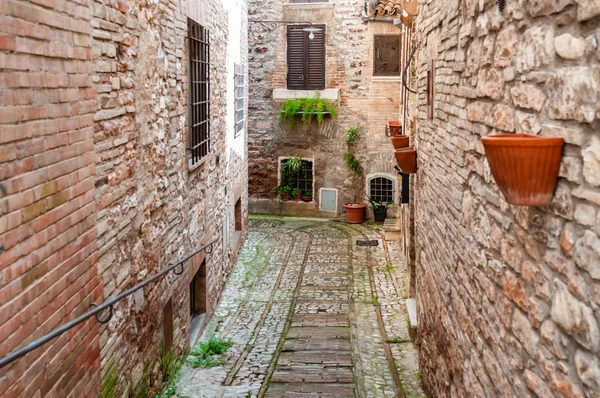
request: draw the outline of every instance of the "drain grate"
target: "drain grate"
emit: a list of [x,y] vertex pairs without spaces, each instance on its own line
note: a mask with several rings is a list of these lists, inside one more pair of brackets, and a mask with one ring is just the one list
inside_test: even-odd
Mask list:
[[357,246],[378,246],[378,241],[376,240],[357,240],[356,243]]

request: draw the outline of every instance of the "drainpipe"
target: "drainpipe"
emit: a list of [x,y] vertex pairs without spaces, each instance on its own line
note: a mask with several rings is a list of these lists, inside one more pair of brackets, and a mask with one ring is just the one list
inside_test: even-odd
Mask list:
[[368,22],[370,21],[377,22],[395,23],[400,24],[400,20],[399,18],[389,17],[384,18],[374,17],[370,17],[367,12],[367,0],[363,0],[362,15],[362,17],[363,21]]

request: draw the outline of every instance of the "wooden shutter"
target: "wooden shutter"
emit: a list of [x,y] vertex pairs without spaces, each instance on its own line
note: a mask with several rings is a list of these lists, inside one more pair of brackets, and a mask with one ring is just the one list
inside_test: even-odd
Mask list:
[[319,32],[313,32],[314,36],[313,40],[308,39],[308,33],[306,36],[308,51],[308,74],[307,89],[312,90],[320,90],[325,89],[325,73],[326,67],[325,63],[326,59],[325,52],[325,25],[314,26],[323,29]]
[[297,90],[301,90],[306,89],[310,90],[325,89],[325,83],[326,57],[325,50],[325,25],[313,26],[321,29],[321,32],[313,32],[314,38],[310,41],[308,32],[302,31],[306,26],[293,25],[288,27],[287,38],[287,65],[288,69],[287,80],[288,89]]
[[305,89],[306,84],[305,67],[305,33],[300,26],[288,26],[287,43],[287,65],[288,69],[287,82],[288,89],[294,89],[298,90]]
[[400,43],[401,37],[398,35],[376,35],[374,38],[374,76],[401,76],[400,63]]

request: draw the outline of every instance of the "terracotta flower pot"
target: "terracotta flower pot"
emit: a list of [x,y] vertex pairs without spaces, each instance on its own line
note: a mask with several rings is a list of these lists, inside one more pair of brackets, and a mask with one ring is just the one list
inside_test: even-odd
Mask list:
[[398,135],[396,136],[392,136],[391,139],[392,144],[394,148],[394,149],[398,149],[408,147],[409,145],[409,137],[404,135]]
[[388,123],[388,127],[390,136],[396,136],[401,134],[401,122],[399,121],[389,121]]
[[482,138],[483,143],[492,174],[507,202],[515,205],[532,206],[540,206],[549,205],[552,199],[559,172],[564,139],[543,137],[524,134],[500,134]]
[[365,222],[365,217],[366,209],[367,205],[363,203],[348,203],[344,205],[346,212],[346,223],[357,224]]
[[301,195],[300,193],[295,195],[294,194],[293,200],[298,201],[302,200],[301,199]]
[[281,194],[281,199],[284,201],[288,201],[289,199],[289,194]]
[[395,155],[398,166],[404,173],[408,174],[412,174],[416,173],[416,149],[413,147],[406,147],[408,148],[403,148],[395,150]]
[[302,200],[305,202],[309,202],[312,201],[312,196],[302,196]]

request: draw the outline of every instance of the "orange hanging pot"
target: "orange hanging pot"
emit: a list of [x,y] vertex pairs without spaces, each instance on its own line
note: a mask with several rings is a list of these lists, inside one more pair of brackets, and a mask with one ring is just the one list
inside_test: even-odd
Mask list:
[[416,173],[416,149],[413,147],[408,147],[395,150],[395,155],[398,166],[402,172],[408,174],[412,174]]
[[396,136],[392,136],[391,139],[392,144],[394,148],[394,149],[398,149],[405,148],[409,146],[409,136],[398,135]]
[[401,134],[401,122],[399,121],[389,121],[388,124],[389,135],[393,137]]
[[544,206],[550,204],[556,185],[561,161],[562,149],[565,139],[534,136],[525,134],[501,134],[482,138],[482,141],[492,174],[507,202],[515,205],[530,206]]

